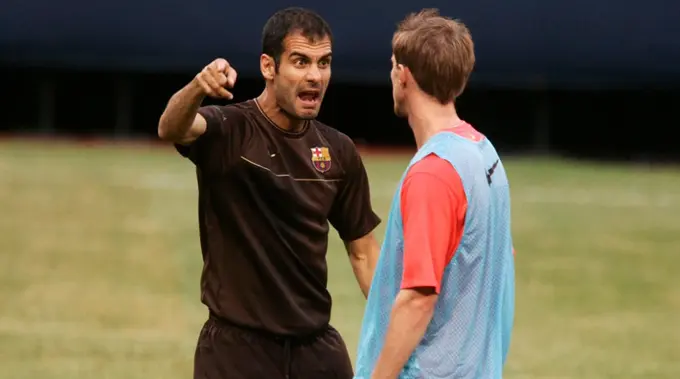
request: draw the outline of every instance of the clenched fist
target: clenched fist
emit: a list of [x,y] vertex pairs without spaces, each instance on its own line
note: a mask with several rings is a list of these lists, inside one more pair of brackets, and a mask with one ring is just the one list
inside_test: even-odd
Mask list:
[[218,58],[205,67],[196,76],[194,80],[200,85],[206,95],[215,98],[224,98],[229,100],[233,99],[233,94],[226,89],[227,88],[232,89],[237,79],[237,73],[235,69],[231,67],[229,63],[224,59]]

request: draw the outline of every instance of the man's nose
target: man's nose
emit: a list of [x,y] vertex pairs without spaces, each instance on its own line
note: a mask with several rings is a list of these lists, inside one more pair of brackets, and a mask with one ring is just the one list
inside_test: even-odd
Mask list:
[[310,68],[307,73],[306,80],[310,82],[319,82],[321,79],[321,72],[317,66],[315,65],[311,65]]

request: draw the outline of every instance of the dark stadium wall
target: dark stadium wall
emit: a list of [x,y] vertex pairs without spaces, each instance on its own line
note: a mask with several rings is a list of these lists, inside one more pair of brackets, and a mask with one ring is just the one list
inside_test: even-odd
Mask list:
[[[470,28],[476,43],[477,65],[470,84],[458,103],[461,115],[491,137],[500,149],[512,152],[534,152],[633,159],[680,159],[673,137],[679,125],[674,111],[680,99],[680,30],[673,21],[680,12],[680,3],[656,0],[646,2],[590,0],[554,2],[484,0],[460,2],[354,1],[317,3],[306,0],[294,4],[313,8],[328,19],[335,32],[333,79],[320,118],[363,143],[390,145],[413,145],[412,137],[404,121],[393,117],[389,82],[390,37],[396,22],[409,12],[425,7],[437,7],[446,15],[462,19]],[[45,0],[21,1],[4,1],[0,18],[0,90],[3,101],[0,131],[6,133],[36,133],[154,138],[156,122],[169,96],[187,82],[204,65],[220,55],[229,59],[240,72],[236,101],[257,96],[263,87],[258,75],[259,35],[264,21],[275,10],[288,5],[274,1],[234,3],[218,0],[160,2],[153,0],[102,2],[71,0],[58,4]]]
[[[566,154],[574,156],[638,160],[680,159],[676,135],[680,125],[675,110],[680,102],[680,89],[637,88],[613,90],[489,89],[472,85],[458,101],[459,114],[491,138],[496,146],[505,152]],[[3,99],[3,116],[0,120],[0,132],[14,134],[55,133],[67,136],[128,137],[154,138],[158,119],[169,97],[190,79],[192,75],[142,74],[73,71],[56,73],[48,70],[0,70],[0,95]],[[394,117],[392,110],[391,87],[387,84],[355,84],[334,80],[329,89],[319,118],[348,134],[358,142],[374,145],[413,146],[413,138],[405,121]],[[261,79],[241,77],[235,89],[235,102],[252,98],[260,93],[263,84]]]
[[366,1],[355,0],[322,2],[303,0],[292,3],[276,1],[234,2],[222,0],[167,1],[151,0],[124,0],[110,1],[68,0],[57,3],[49,0],[4,0],[0,14],[0,61],[5,64],[157,72],[192,72],[215,56],[227,55],[244,74],[255,75],[261,29],[268,16],[277,9],[294,4],[315,9],[329,20],[335,35],[335,76],[341,80],[386,82],[385,69],[389,62],[391,35],[397,22],[410,12],[425,7],[438,7],[444,15],[460,19],[468,25],[476,42],[478,64],[475,79],[480,85],[526,87],[540,79],[551,86],[572,87],[610,86],[652,82],[666,83],[680,79],[680,30],[677,26],[680,2],[663,0],[634,1],[592,0],[544,1],[525,0],[429,1],[386,0]]

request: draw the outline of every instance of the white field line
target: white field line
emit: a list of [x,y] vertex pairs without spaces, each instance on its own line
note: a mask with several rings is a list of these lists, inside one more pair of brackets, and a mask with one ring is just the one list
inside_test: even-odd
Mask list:
[[[546,204],[606,207],[611,208],[639,208],[643,207],[660,208],[680,208],[680,192],[674,193],[651,194],[628,188],[618,188],[568,189],[546,186],[531,186],[518,189],[511,187],[511,195],[513,204]],[[197,192],[196,180],[194,175],[180,174],[168,171],[153,173],[141,176],[117,173],[106,179],[105,185],[115,187],[139,190],[159,190]],[[382,201],[390,201],[394,195],[398,181],[376,183],[371,188],[372,198]],[[51,186],[70,185],[68,178],[48,175],[34,178],[24,176],[20,180],[32,182],[46,189]],[[11,180],[11,176],[0,176],[0,185],[7,180]]]
[[[511,199],[514,205],[521,204],[535,204],[588,206],[614,208],[641,208],[645,207],[654,208],[680,208],[680,193],[651,194],[628,188],[617,188],[609,189],[595,188],[591,190],[585,189],[573,189],[569,190],[557,187],[539,186],[530,186],[515,190],[511,188]],[[377,199],[384,200],[390,200],[394,196],[397,184],[396,182],[388,185],[383,183],[377,186],[372,186],[372,196]]]
[[162,189],[185,191],[192,190],[197,191],[197,183],[194,176],[187,178],[187,176],[167,173],[144,176],[141,181],[134,183],[129,183],[134,187],[139,189],[164,190]]
[[584,189],[571,190],[567,190],[554,187],[531,187],[524,188],[520,191],[515,191],[511,194],[513,203],[543,204],[583,205],[616,208],[639,208],[643,207],[656,208],[680,208],[680,194],[676,193],[651,194],[631,189],[622,188],[605,190],[601,189],[588,190]]
[[[196,337],[189,331],[182,333],[172,331],[156,329],[138,328],[116,328],[96,327],[74,322],[52,322],[44,321],[28,322],[14,319],[0,318],[0,335],[6,335],[32,336],[44,338],[85,339],[115,341],[131,341],[151,343],[181,343],[186,342],[187,337]],[[197,334],[198,330],[193,333]]]

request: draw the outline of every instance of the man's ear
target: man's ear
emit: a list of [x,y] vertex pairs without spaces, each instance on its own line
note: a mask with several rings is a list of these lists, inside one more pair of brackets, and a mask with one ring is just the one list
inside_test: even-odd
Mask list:
[[276,64],[274,59],[270,56],[265,54],[261,54],[260,59],[260,67],[262,76],[266,80],[273,80],[276,72]]
[[397,67],[397,76],[399,83],[400,84],[402,88],[406,88],[409,82],[409,79],[412,79],[412,75],[408,67],[407,67],[402,64],[398,64]]

